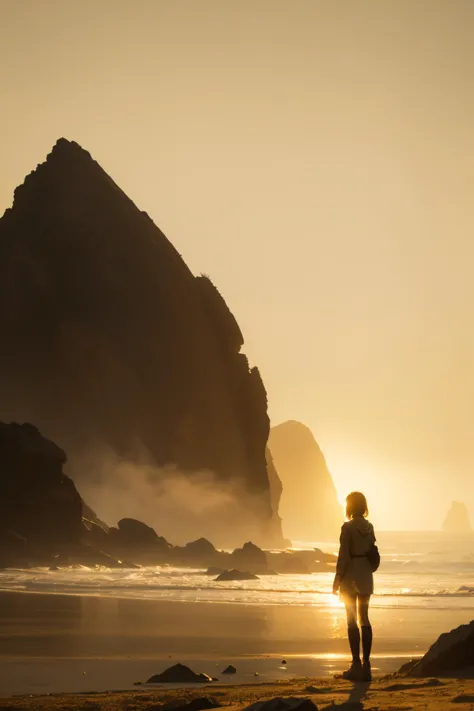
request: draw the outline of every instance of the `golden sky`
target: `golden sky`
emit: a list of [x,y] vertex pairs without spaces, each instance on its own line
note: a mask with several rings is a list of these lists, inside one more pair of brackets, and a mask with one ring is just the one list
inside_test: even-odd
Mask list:
[[474,207],[474,2],[470,0],[0,0],[0,213],[11,203],[12,191],[63,135],[84,145],[135,202],[162,228],[194,271],[209,273],[242,325],[251,362],[259,365],[267,386],[272,420],[299,419],[310,426],[324,450],[340,494],[358,487],[367,492],[374,522],[385,528],[438,528],[452,498],[467,502],[474,520]]

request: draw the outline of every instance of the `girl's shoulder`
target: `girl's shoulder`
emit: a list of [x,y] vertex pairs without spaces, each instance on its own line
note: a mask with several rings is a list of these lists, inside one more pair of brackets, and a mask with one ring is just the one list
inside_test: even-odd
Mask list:
[[360,517],[358,517],[345,522],[342,524],[341,532],[348,529],[349,531],[356,530],[362,533],[367,533],[370,531],[374,532],[374,528],[372,523],[368,519]]

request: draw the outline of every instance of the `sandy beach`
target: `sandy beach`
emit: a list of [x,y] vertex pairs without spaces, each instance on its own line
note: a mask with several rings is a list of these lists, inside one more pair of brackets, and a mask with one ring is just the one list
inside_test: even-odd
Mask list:
[[169,708],[187,703],[193,699],[207,697],[228,711],[246,708],[256,703],[277,697],[282,698],[300,697],[310,699],[318,709],[343,709],[354,711],[364,708],[368,711],[382,709],[386,711],[445,711],[450,708],[472,709],[474,705],[474,680],[464,680],[450,679],[408,680],[388,678],[376,680],[370,684],[352,684],[348,682],[314,678],[304,678],[295,680],[230,686],[214,684],[192,689],[169,690],[162,687],[152,690],[140,687],[134,691],[40,696],[0,700],[0,711],[26,710],[77,711],[87,709],[97,711],[114,711]]
[[[60,693],[133,689],[135,681],[145,681],[152,675],[179,661],[228,683],[219,673],[228,664],[233,663],[239,672],[230,680],[237,685],[256,681],[256,672],[263,683],[302,677],[329,677],[345,668],[349,660],[343,609],[305,606],[191,603],[145,600],[101,598],[97,596],[57,595],[2,592],[0,598],[0,695]],[[373,608],[372,619],[376,633],[373,658],[374,675],[394,673],[408,659],[422,655],[441,632],[466,620],[466,611],[457,611],[459,620],[452,620],[453,611],[436,610],[421,614],[418,608]]]

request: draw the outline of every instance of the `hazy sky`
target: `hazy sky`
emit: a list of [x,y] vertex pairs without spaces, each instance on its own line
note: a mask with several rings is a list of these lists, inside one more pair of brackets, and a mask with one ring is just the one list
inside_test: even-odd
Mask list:
[[367,492],[374,522],[385,528],[438,528],[452,498],[467,502],[474,520],[474,2],[470,0],[0,0],[0,213],[11,203],[12,190],[45,156],[60,135],[75,140],[87,148],[133,200],[162,228],[194,271],[209,273],[236,315],[246,338],[245,350],[261,370],[268,390],[271,420],[300,419],[312,428],[324,451],[341,495],[356,487]]

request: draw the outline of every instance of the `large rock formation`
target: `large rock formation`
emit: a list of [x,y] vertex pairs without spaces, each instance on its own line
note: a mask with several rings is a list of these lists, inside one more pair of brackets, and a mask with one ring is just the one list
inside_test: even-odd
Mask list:
[[[140,211],[93,159],[77,144],[61,138],[43,163],[15,190],[14,203],[0,221],[0,330],[3,338],[0,353],[0,417],[32,422],[68,452],[71,472],[82,491],[89,480],[87,500],[96,509],[95,493],[101,482],[106,483],[109,519],[134,515],[120,507],[114,510],[114,474],[97,454],[105,450],[126,463],[147,461],[146,484],[157,488],[165,475],[167,492],[177,469],[190,479],[199,471],[198,485],[205,478],[205,505],[198,505],[195,486],[191,503],[193,513],[203,510],[203,528],[197,513],[192,525],[195,535],[205,535],[222,544],[240,543],[244,535],[275,545],[282,541],[279,519],[272,510],[265,453],[269,429],[266,393],[258,368],[251,368],[241,349],[244,342],[239,326],[219,292],[206,276],[195,277],[169,241],[146,214]],[[145,496],[151,508],[146,517],[168,538],[180,531],[179,509],[166,526],[152,520],[153,496]],[[134,472],[128,469],[126,501],[133,501]],[[212,508],[210,500],[217,490],[222,495]]]
[[343,510],[338,502],[335,487],[324,457],[310,429],[297,421],[287,421],[270,429],[269,446],[275,466],[282,483],[283,491],[281,495],[280,512],[283,522],[284,534],[293,540],[306,541],[327,540],[337,538],[343,519]]
[[427,652],[422,659],[413,661],[406,664],[400,669],[400,673],[413,677],[452,676],[460,677],[473,675],[474,671],[474,620],[468,624],[462,625],[440,636]]
[[471,533],[472,529],[470,524],[468,511],[465,503],[453,501],[443,523],[442,529],[447,533],[460,534]]
[[71,479],[63,473],[63,465],[67,459],[65,453],[52,442],[44,438],[33,425],[5,424],[0,422],[0,564],[6,565],[12,562],[23,562],[69,551],[79,545],[83,536],[82,515],[82,500]]

